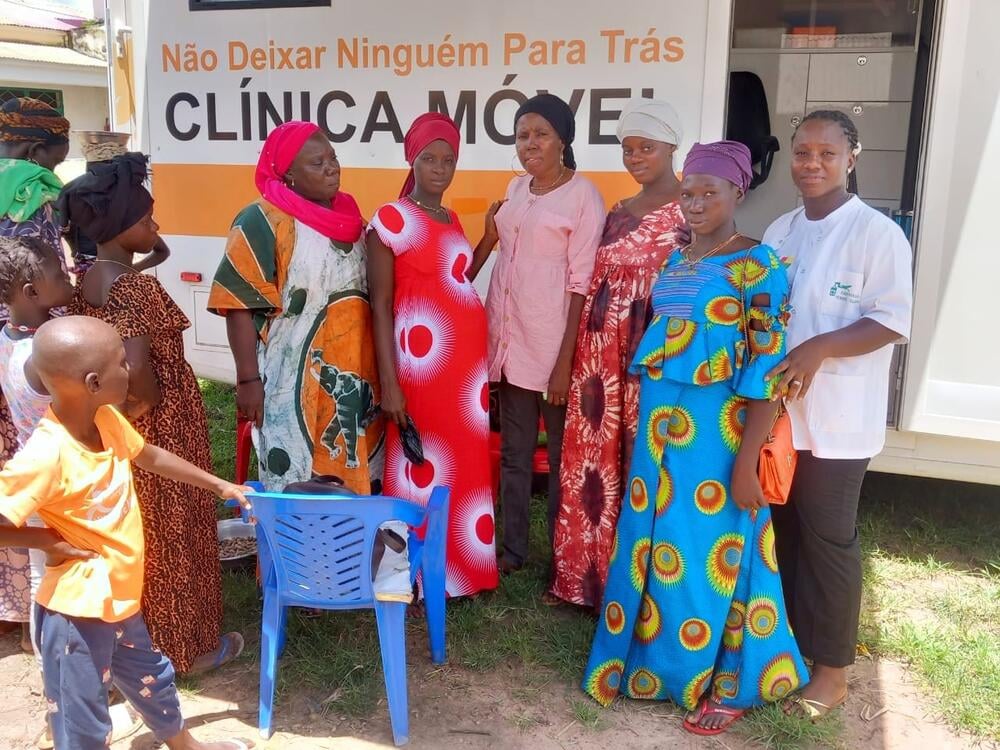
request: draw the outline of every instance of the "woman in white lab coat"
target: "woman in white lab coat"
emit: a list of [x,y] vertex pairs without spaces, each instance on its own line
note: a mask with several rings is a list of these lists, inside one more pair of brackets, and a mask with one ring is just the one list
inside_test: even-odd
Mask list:
[[787,331],[788,356],[771,372],[790,412],[798,464],[789,504],[773,508],[778,559],[789,616],[803,656],[815,662],[810,683],[786,704],[786,710],[817,720],[845,701],[847,696],[846,667],[854,662],[862,586],[860,548],[856,521],[861,484],[870,459],[882,450],[885,436],[890,363],[894,344],[906,341],[911,326],[911,248],[900,227],[848,190],[861,148],[857,129],[849,117],[838,111],[815,111],[804,118],[793,137],[791,175],[803,198],[803,206],[775,220],[762,239],[790,262],[792,316]]

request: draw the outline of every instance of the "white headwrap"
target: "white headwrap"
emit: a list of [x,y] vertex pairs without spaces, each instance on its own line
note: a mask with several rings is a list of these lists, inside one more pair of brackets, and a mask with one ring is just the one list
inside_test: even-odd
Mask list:
[[667,102],[660,100],[640,98],[634,98],[627,103],[622,112],[617,128],[616,135],[620,141],[629,136],[645,137],[657,141],[677,145],[683,140],[683,129],[680,117],[674,108]]

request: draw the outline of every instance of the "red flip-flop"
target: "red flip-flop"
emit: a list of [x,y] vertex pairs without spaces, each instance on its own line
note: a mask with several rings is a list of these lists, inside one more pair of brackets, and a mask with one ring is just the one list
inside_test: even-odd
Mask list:
[[[720,704],[714,703],[710,706],[710,699],[703,699],[698,705],[693,723],[686,716],[682,722],[683,728],[690,733],[702,736],[713,736],[723,733],[736,721],[744,715],[745,710],[729,708]],[[706,716],[722,715],[728,718],[720,727],[712,729],[701,727],[700,723]]]

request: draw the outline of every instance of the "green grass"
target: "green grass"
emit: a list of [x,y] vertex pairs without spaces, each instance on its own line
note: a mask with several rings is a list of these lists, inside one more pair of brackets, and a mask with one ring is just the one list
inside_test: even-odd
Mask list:
[[771,750],[797,750],[801,748],[821,748],[825,750],[837,750],[847,747],[840,737],[843,728],[841,715],[838,711],[825,720],[814,724],[796,717],[787,716],[778,705],[771,705],[748,714],[736,725],[735,730],[744,738]]
[[213,470],[216,475],[229,480],[234,479],[236,438],[235,390],[233,386],[213,381],[200,379],[199,384],[202,394],[208,422],[209,435],[212,451]]
[[865,486],[862,536],[866,558],[864,603],[860,639],[872,652],[908,661],[919,683],[934,699],[935,707],[944,721],[980,737],[1000,740],[1000,582],[996,563],[1000,536],[1000,496],[995,488],[874,476]]
[[602,728],[603,720],[602,722],[603,713],[602,709],[592,701],[588,700],[574,700],[572,704],[572,712],[575,721],[585,728],[592,730],[598,730]]
[[[874,654],[905,660],[945,721],[984,739],[1000,739],[1000,572],[1000,497],[995,489],[872,474],[865,482],[861,512],[862,537],[865,562],[865,588],[860,641]],[[504,578],[498,591],[448,604],[449,663],[483,673],[507,664],[518,668],[509,693],[526,707],[510,721],[519,731],[529,734],[541,721],[530,709],[544,704],[554,691],[578,687],[595,626],[592,616],[571,608],[542,606],[540,599],[547,577],[544,503],[533,504],[531,563],[517,573]],[[298,613],[290,616],[288,646],[279,675],[278,702],[293,692],[307,690],[322,710],[353,716],[366,716],[382,694],[376,633],[371,613],[334,613],[305,621]],[[735,730],[751,742],[775,750],[845,747],[839,714],[817,725],[787,717],[774,706],[748,715]],[[260,605],[252,576],[228,572],[224,579],[227,627],[249,635],[244,659],[257,659]],[[233,475],[234,433],[233,388],[202,381],[217,471],[223,476]],[[602,711],[582,696],[573,700],[566,720],[594,730],[602,728]],[[407,623],[412,638],[425,638],[422,622]],[[198,690],[195,682],[184,689]]]

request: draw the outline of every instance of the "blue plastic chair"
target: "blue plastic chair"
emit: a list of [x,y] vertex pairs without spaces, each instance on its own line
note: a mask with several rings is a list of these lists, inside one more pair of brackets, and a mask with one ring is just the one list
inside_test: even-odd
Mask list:
[[[397,746],[408,743],[408,710],[404,623],[406,603],[375,601],[371,578],[371,558],[376,531],[385,521],[402,521],[410,526],[407,550],[412,582],[421,573],[432,661],[438,664],[445,662],[445,558],[449,489],[436,486],[426,508],[402,499],[382,496],[293,495],[262,492],[249,496],[257,522],[256,532],[263,593],[259,711],[259,731],[264,739],[272,735],[272,711],[278,659],[285,646],[287,607],[299,607],[328,610],[375,609],[381,657],[394,742]],[[413,531],[422,527],[426,530],[422,541]]]

